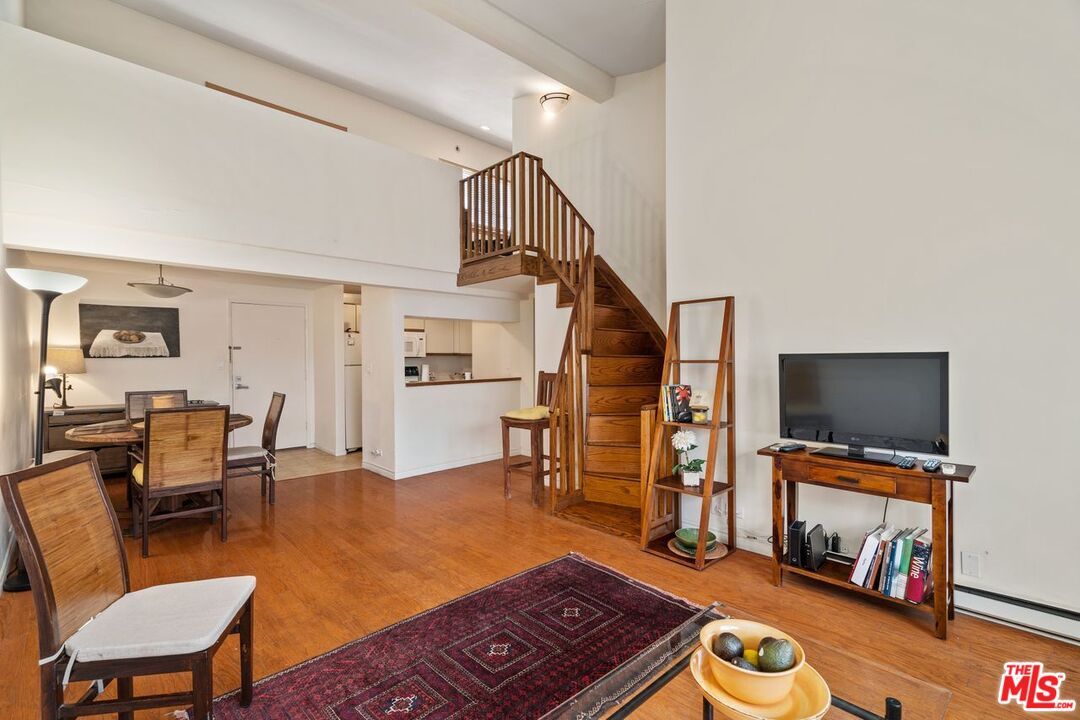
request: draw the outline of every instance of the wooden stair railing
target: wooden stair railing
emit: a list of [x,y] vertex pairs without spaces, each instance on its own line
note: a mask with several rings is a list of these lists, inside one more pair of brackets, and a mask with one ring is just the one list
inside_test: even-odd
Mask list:
[[[592,288],[592,279],[586,277],[585,255],[593,253],[594,230],[543,168],[542,159],[525,152],[520,152],[462,179],[459,186],[460,216],[460,259],[462,267],[493,258],[520,255],[522,274],[527,274],[527,259],[539,258],[567,288],[576,292],[581,287]],[[585,351],[591,342],[591,327],[586,326]],[[588,322],[590,318],[582,317],[578,320]]]
[[522,151],[460,181],[460,253],[459,286],[519,275],[534,276],[540,284],[557,283],[556,305],[571,309],[549,407],[551,480],[546,497],[550,513],[628,537],[638,537],[641,496],[639,405],[633,405],[639,395],[643,402],[655,402],[666,336],[645,308],[607,263],[595,254],[593,229],[544,169],[542,159]]
[[559,362],[550,405],[550,451],[552,471],[549,489],[549,512],[558,512],[584,499],[585,403],[587,388],[585,357],[591,344],[591,322],[584,319],[592,316],[592,299],[593,257],[591,243],[581,264],[581,272]]

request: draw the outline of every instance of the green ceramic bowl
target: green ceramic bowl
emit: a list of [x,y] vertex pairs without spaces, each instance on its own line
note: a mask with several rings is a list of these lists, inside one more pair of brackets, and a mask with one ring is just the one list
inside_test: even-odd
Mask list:
[[[675,534],[677,539],[683,547],[692,552],[696,550],[698,544],[699,532],[697,528],[680,528]],[[710,531],[707,535],[706,550],[711,549],[716,543],[716,535]]]
[[[697,546],[689,546],[683,543],[676,538],[674,542],[676,547],[683,552],[692,555],[696,554]],[[715,541],[706,546],[706,553],[710,552],[714,550],[716,546],[716,542]]]

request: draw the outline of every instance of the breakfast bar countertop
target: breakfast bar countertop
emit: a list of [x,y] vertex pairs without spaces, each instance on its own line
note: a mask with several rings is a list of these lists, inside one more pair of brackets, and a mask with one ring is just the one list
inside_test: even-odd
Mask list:
[[471,384],[482,383],[503,382],[520,381],[522,377],[501,377],[499,378],[474,378],[469,380],[461,379],[406,382],[406,387],[451,385],[456,384]]

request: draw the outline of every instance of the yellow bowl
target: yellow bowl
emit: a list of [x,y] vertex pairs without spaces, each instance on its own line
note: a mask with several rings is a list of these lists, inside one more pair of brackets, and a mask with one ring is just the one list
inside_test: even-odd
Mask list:
[[[805,663],[805,655],[801,645],[789,635],[767,625],[747,620],[725,619],[709,623],[700,631],[700,639],[715,680],[732,696],[747,703],[765,705],[779,702],[791,692],[796,676]],[[722,659],[712,651],[715,636],[728,631],[739,637],[745,647],[756,649],[762,639],[769,636],[790,641],[795,648],[796,664],[787,671],[774,673],[745,670]]]

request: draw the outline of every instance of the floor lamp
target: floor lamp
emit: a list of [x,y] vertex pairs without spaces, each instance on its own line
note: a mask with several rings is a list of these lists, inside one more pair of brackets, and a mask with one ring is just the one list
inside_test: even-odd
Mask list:
[[[35,293],[41,300],[40,356],[37,370],[38,374],[35,420],[34,463],[41,464],[43,455],[44,439],[44,416],[46,383],[45,372],[48,343],[49,314],[53,300],[61,295],[78,290],[87,282],[86,278],[65,273],[23,268],[7,268],[6,273],[20,286]],[[16,570],[2,583],[5,592],[17,592],[30,590],[29,580],[25,568],[21,562],[21,557],[16,553],[17,563]]]

